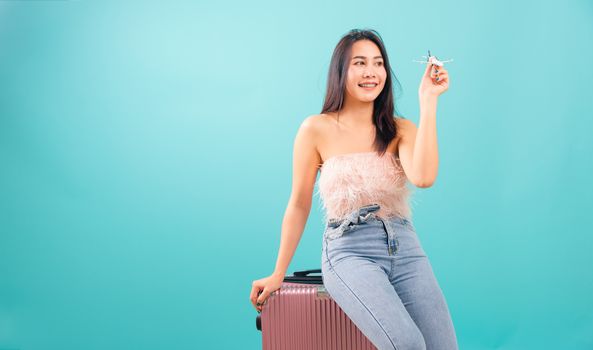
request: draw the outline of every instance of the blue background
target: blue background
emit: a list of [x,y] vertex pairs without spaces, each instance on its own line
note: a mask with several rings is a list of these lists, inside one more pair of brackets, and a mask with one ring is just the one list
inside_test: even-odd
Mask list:
[[[269,275],[275,266],[283,216],[290,195],[293,139],[303,118],[320,112],[331,53],[339,38],[352,28],[374,28],[382,35],[403,92],[397,101],[401,114],[418,124],[417,88],[425,66],[411,61],[431,52],[448,62],[452,86],[440,97],[437,118],[440,165],[438,180],[431,188],[414,190],[414,223],[448,301],[461,349],[593,349],[593,184],[593,108],[591,104],[593,72],[593,3],[589,1],[474,1],[370,2],[336,0],[323,2],[166,2],[0,1],[0,349],[261,349],[261,334],[255,327],[256,312],[249,300],[252,281]],[[320,201],[316,196],[306,229],[288,271],[319,268],[323,225]]]

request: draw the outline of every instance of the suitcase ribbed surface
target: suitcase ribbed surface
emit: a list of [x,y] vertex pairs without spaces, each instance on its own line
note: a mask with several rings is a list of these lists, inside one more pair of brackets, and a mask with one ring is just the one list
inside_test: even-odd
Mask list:
[[260,316],[263,345],[263,350],[371,350],[376,348],[354,324],[325,290],[322,284],[318,285],[302,283],[283,282],[282,287],[270,295],[261,312]]

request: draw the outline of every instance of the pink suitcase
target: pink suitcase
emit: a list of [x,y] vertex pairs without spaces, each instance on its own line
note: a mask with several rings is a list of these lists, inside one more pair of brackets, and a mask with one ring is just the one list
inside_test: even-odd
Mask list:
[[[329,295],[324,287],[320,269],[294,272],[292,276],[286,276],[280,289],[271,293],[256,320],[256,328],[262,331],[262,342],[263,350],[365,350],[377,349],[370,341],[356,326]],[[320,273],[316,276],[310,274],[312,273]]]

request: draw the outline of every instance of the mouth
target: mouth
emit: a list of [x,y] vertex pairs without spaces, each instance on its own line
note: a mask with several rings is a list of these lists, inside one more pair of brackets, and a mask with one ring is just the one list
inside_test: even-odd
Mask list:
[[378,86],[378,83],[360,83],[362,84],[358,84],[358,86],[366,90],[372,90]]

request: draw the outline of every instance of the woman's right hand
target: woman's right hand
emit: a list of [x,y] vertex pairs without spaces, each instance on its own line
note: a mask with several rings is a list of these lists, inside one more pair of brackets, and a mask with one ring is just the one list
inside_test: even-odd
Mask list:
[[269,276],[258,280],[253,281],[252,285],[252,289],[250,299],[252,303],[258,312],[261,312],[263,305],[266,301],[270,294],[280,288],[284,280],[284,276],[279,274],[273,274]]

